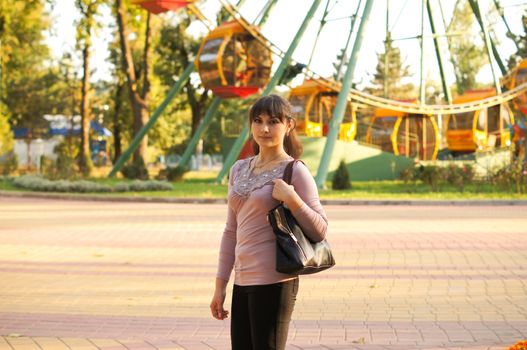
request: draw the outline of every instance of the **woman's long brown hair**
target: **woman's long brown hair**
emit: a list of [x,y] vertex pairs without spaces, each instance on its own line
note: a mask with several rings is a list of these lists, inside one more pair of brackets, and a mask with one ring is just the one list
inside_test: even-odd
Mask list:
[[[280,96],[275,94],[269,94],[271,95],[264,96],[257,100],[251,108],[249,112],[249,124],[251,125],[255,118],[261,115],[267,115],[270,117],[277,117],[282,123],[286,120],[292,120],[296,127],[296,122],[292,114],[292,109],[291,105],[287,100]],[[303,152],[303,147],[294,128],[290,130],[289,135],[285,135],[283,142],[284,149],[287,154],[296,159],[300,158]],[[254,154],[259,154],[259,146],[251,135],[251,141]]]

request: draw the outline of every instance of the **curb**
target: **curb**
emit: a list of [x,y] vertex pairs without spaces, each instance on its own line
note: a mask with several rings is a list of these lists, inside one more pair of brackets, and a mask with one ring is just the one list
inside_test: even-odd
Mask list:
[[[172,203],[195,204],[227,204],[227,199],[203,198],[187,198],[165,197],[136,197],[132,196],[124,197],[114,197],[102,195],[82,194],[48,193],[34,192],[0,191],[0,197],[23,198],[55,199],[66,200],[89,201],[121,202],[152,203]],[[527,206],[527,200],[501,200],[497,199],[485,200],[380,200],[346,199],[342,200],[334,199],[321,199],[321,204],[325,205],[360,206],[372,205],[373,206],[473,206]]]
[[157,203],[175,203],[198,204],[223,204],[227,203],[227,199],[202,198],[198,198],[152,197],[136,197],[132,196],[124,197],[116,197],[100,195],[86,194],[45,193],[34,192],[0,191],[0,197],[28,198],[51,199],[87,201],[119,202]]

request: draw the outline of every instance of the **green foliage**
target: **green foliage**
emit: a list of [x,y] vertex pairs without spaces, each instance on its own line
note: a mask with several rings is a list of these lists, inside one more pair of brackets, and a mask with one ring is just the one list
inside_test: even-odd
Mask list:
[[[83,66],[83,80],[81,91],[82,95],[81,110],[82,125],[88,125],[91,118],[90,114],[90,77],[91,73],[90,69],[92,45],[92,34],[98,25],[97,16],[100,6],[104,0],[76,0],[75,5],[82,15],[76,24],[77,30],[76,44],[77,48],[82,52]],[[92,172],[93,166],[89,150],[89,135],[88,130],[81,131],[81,146],[78,160],[80,169],[84,176],[87,176]]]
[[436,192],[439,191],[441,183],[443,183],[446,177],[445,168],[433,165],[429,165],[425,166],[420,166],[418,174],[420,180],[427,185],[431,187],[432,191]]
[[182,181],[183,179],[184,174],[188,172],[189,170],[188,166],[182,167],[178,166],[176,167],[167,167],[166,172],[166,176],[167,180],[172,181]]
[[87,46],[91,46],[91,41],[92,31],[100,27],[97,17],[100,9],[100,5],[106,1],[104,0],[76,0],[75,4],[77,8],[81,13],[81,17],[77,21],[76,26],[77,30],[76,35],[77,47],[81,49]]
[[333,79],[336,81],[340,81],[343,79],[345,72],[347,68],[349,58],[348,57],[343,47],[340,52],[336,58],[336,62],[332,64],[334,68]]
[[500,170],[494,174],[492,176],[490,180],[492,184],[499,188],[503,190],[516,192],[517,194],[527,193],[527,165],[522,163],[521,159],[518,159],[509,166]]
[[385,70],[385,59],[387,55],[388,66],[387,73],[387,86],[388,98],[397,99],[402,99],[415,98],[415,86],[411,83],[406,83],[405,80],[411,76],[409,65],[405,64],[404,60],[402,59],[400,49],[393,46],[393,42],[388,34],[386,41],[384,53],[377,54],[378,62],[373,78],[371,82],[371,86],[366,89],[368,92],[377,96],[384,96]]
[[0,104],[5,104],[9,112],[11,125],[21,125],[31,129],[35,138],[40,125],[35,125],[50,108],[46,100],[47,89],[50,85],[50,78],[47,73],[46,62],[50,57],[48,48],[44,42],[44,34],[50,25],[48,17],[44,10],[44,1],[20,1],[10,2],[2,1],[0,7],[0,21],[2,25],[0,33],[1,48],[0,53],[0,63],[3,75],[0,84]]
[[221,116],[221,132],[224,136],[231,137],[237,137],[244,126],[248,124],[248,117],[249,109],[260,96],[258,95],[254,95],[244,99],[231,99],[223,101],[219,108],[218,114]]
[[148,171],[144,162],[143,158],[139,156],[130,164],[125,166],[121,169],[121,172],[124,177],[128,179],[134,179],[147,180],[149,177]]
[[410,167],[402,170],[399,174],[399,179],[403,181],[406,184],[412,183],[415,184],[415,182],[419,180],[420,170],[420,168],[414,167]]
[[352,187],[351,185],[349,173],[345,163],[342,159],[333,177],[332,186],[333,191],[334,190],[342,190],[349,189]]
[[[165,22],[160,26],[159,45],[155,48],[159,58],[154,68],[166,92],[174,85],[185,69],[191,62],[191,54],[198,51],[202,38],[189,35],[188,27],[191,23],[189,17],[179,13],[175,18],[176,23]],[[184,86],[184,94],[179,94],[165,115],[166,127],[160,122],[156,137],[166,135],[160,148],[168,153],[169,148],[176,144],[179,144],[193,135],[206,112],[212,97],[208,90],[204,90],[196,79],[189,79]],[[214,117],[206,132],[207,136],[204,140],[204,152],[220,152],[221,134],[219,119]]]
[[52,180],[65,179],[70,180],[78,178],[79,174],[78,164],[74,161],[78,154],[79,149],[78,144],[74,144],[72,138],[68,138],[54,147],[54,152],[57,156],[55,161],[45,157],[41,158],[41,171],[46,178]]
[[129,190],[132,191],[138,192],[149,191],[169,191],[173,189],[173,187],[171,184],[164,181],[157,181],[153,180],[147,181],[142,181],[136,180],[129,184]]
[[44,174],[46,178],[51,178],[55,170],[55,164],[53,160],[49,157],[42,155],[40,158],[40,173]]
[[169,191],[173,189],[172,184],[161,181],[134,181],[130,183],[118,183],[113,186],[107,184],[84,180],[77,181],[61,180],[49,180],[39,176],[31,175],[25,175],[11,180],[16,187],[34,191],[51,192],[89,193],[99,193],[122,192],[134,191],[135,192],[158,191]]
[[456,78],[457,92],[461,95],[465,90],[476,88],[476,77],[481,68],[487,63],[487,59],[484,46],[478,46],[475,39],[480,32],[474,30],[475,17],[470,5],[469,1],[459,1],[454,11],[455,11],[451,21],[447,28],[447,32],[460,33],[460,35],[454,35],[449,38],[449,49]]
[[466,185],[470,183],[474,180],[474,173],[473,168],[470,164],[465,164],[461,166],[458,166],[454,164],[450,164],[450,165],[446,167],[446,181],[450,184],[458,188],[462,193],[464,190]]
[[4,177],[5,176],[13,174],[17,171],[19,164],[17,155],[13,152],[9,152],[0,158],[0,167],[1,173]]
[[51,67],[46,70],[29,73],[13,84],[8,88],[7,105],[11,114],[11,124],[29,128],[31,132],[31,138],[41,137],[47,133],[48,124],[42,115],[61,113],[72,110],[71,103],[73,96],[69,86],[65,84],[58,68]]
[[399,178],[406,184],[413,183],[414,187],[417,181],[421,181],[425,184],[431,187],[432,191],[436,192],[440,190],[440,186],[447,184],[454,186],[462,193],[467,185],[473,183],[475,174],[473,168],[470,164],[457,165],[452,163],[444,167],[445,166],[429,165],[424,166],[422,165],[412,168],[408,168],[401,171]]
[[13,138],[13,134],[9,125],[7,116],[2,113],[3,108],[0,101],[0,156],[11,151],[13,148],[14,141]]

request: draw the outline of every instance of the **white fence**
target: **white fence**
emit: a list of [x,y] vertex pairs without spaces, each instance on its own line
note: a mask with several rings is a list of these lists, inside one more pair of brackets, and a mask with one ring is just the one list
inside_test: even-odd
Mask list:
[[37,139],[33,140],[29,143],[26,139],[16,139],[14,145],[14,152],[18,158],[19,166],[23,167],[27,166],[29,160],[32,166],[38,168],[40,167],[40,159],[42,155],[52,159],[56,159],[56,156],[53,151],[56,145],[62,141],[60,137],[56,137],[49,139]]

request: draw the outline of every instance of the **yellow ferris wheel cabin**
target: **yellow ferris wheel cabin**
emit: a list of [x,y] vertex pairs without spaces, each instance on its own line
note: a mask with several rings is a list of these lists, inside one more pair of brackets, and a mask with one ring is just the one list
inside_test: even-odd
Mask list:
[[[511,145],[509,126],[514,123],[514,116],[507,103],[468,112],[448,115],[445,115],[447,127],[446,136],[449,152],[460,153],[473,152],[477,150],[486,150],[501,147],[506,147]],[[497,95],[495,89],[489,88],[490,89],[467,90],[464,94],[457,97],[453,100],[453,104],[460,104],[479,100]]]
[[437,156],[439,145],[439,137],[437,124],[433,116],[424,114],[415,114],[382,108],[375,108],[371,121],[369,125],[366,137],[366,142],[375,145],[384,151],[404,156],[421,160],[434,160]]
[[[329,130],[329,125],[336,103],[339,92],[325,85],[320,81],[316,79],[306,79],[302,84],[292,89],[288,99],[292,106],[294,115],[297,121],[297,129],[300,135],[312,137],[321,137],[326,136]],[[339,132],[339,139],[343,141],[351,142],[355,137],[357,129],[356,116],[356,110],[351,101],[348,101]]]

